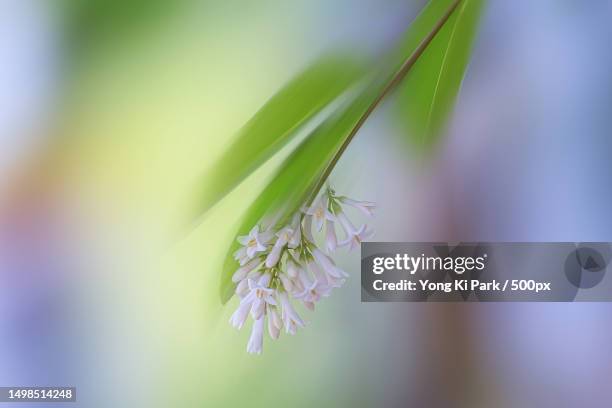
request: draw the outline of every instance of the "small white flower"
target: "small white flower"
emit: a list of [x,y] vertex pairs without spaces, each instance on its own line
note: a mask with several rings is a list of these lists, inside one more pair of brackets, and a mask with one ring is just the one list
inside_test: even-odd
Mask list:
[[[321,268],[317,262],[310,262],[308,265],[309,270],[310,270],[318,283],[324,284],[333,288],[342,286],[346,279],[332,276],[322,268]],[[304,287],[309,287],[313,284],[310,282],[304,282]]]
[[358,229],[355,228],[350,221],[342,211],[337,214],[337,218],[344,230],[346,234],[346,238],[338,244],[340,246],[344,246],[349,245],[349,249],[352,250],[359,247],[360,243],[364,240],[370,237],[374,233],[370,230],[368,230],[366,225],[363,225]]
[[338,199],[342,202],[342,203],[353,207],[359,210],[366,215],[370,217],[374,215],[373,211],[376,207],[376,203],[365,201],[359,201],[351,199],[347,197],[342,197]]
[[[237,283],[236,294],[242,299],[230,319],[231,325],[241,330],[250,314],[254,321],[247,347],[248,353],[262,353],[264,325],[272,339],[278,339],[283,328],[289,334],[295,334],[298,328],[306,326],[291,303],[290,297],[301,302],[308,310],[314,310],[316,302],[329,295],[333,289],[342,285],[348,275],[338,267],[326,252],[332,253],[340,246],[350,245],[351,249],[358,246],[362,240],[371,234],[364,225],[357,230],[342,211],[342,205],[353,206],[371,217],[375,204],[370,202],[353,200],[345,197],[336,196],[334,191],[328,187],[326,192],[307,209],[303,208],[293,216],[290,223],[279,229],[272,227],[262,231],[258,224],[245,236],[237,237],[242,246],[232,255],[241,264],[232,276],[232,282]],[[317,246],[313,237],[313,220],[315,229],[320,232],[325,223],[325,250]],[[336,231],[336,224],[340,225],[346,237],[340,243]],[[283,217],[279,212],[275,222]]]
[[291,238],[293,234],[293,230],[289,227],[285,227],[277,233],[277,239],[272,249],[268,255],[265,262],[267,268],[271,268],[277,264],[280,258],[281,252],[282,250]]
[[258,269],[255,269],[247,274],[247,281],[248,279],[259,280],[263,275],[262,270]]
[[348,245],[350,251],[360,247],[361,242],[369,238],[373,235],[373,231],[368,229],[364,224],[355,234],[346,238],[346,239],[339,243],[339,246],[344,246]]
[[276,308],[268,308],[268,330],[269,334],[272,339],[278,339],[280,335],[280,331],[282,328],[282,321],[278,314]]
[[293,334],[297,331],[297,327],[304,327],[304,323],[297,313],[294,309],[290,301],[286,292],[281,292],[279,296],[282,307],[282,320],[286,330],[287,334]]
[[239,282],[245,279],[249,272],[255,269],[261,262],[261,258],[254,258],[241,267],[236,271],[232,277],[232,281],[235,283]]
[[317,264],[321,266],[326,273],[331,276],[339,279],[348,277],[349,275],[345,272],[336,266],[331,259],[317,248],[313,248],[312,253]]
[[321,297],[325,297],[329,296],[332,290],[330,286],[317,280],[311,285],[311,286],[307,288],[300,294],[295,298],[303,300],[306,303],[315,303],[319,301]]
[[335,229],[334,223],[331,219],[326,219],[325,223],[326,229],[326,242],[327,250],[330,252],[334,252],[337,248],[338,243],[336,234]]
[[266,277],[269,282],[269,275],[265,274],[257,283],[255,280],[249,279],[249,288],[251,291],[244,300],[250,297],[252,298],[251,315],[255,320],[264,314],[266,304],[275,305],[277,304],[273,296],[275,292],[267,286]]
[[247,248],[245,247],[241,247],[236,251],[234,252],[233,256],[235,260],[239,262],[240,266],[242,266],[248,262],[249,258],[247,254]]
[[294,278],[290,278],[287,273],[281,273],[278,275],[282,284],[286,291],[293,295],[296,293],[301,293],[304,287],[300,280],[297,277],[297,273]]
[[288,260],[286,264],[287,271],[287,275],[291,278],[293,279],[297,277],[300,269],[298,265],[291,260]]
[[304,286],[302,282],[298,279],[293,279],[292,282],[293,287],[293,291],[290,293],[294,296],[295,294],[303,292],[304,288]]
[[344,231],[348,238],[349,237],[359,234],[359,232],[365,229],[365,225],[362,225],[359,229],[355,228],[344,212],[341,211],[336,214],[336,219],[338,220]]
[[312,206],[305,212],[312,217],[312,221],[317,231],[322,231],[323,224],[328,215],[331,215],[327,209],[328,201],[327,196],[323,195],[312,204]]
[[298,276],[295,281],[299,281],[304,288],[309,287],[312,283],[312,281],[307,271],[311,271],[313,273],[313,277],[316,279],[317,278],[317,274],[312,270],[312,265],[314,265],[314,261],[310,261],[306,264],[305,268],[299,270]]
[[241,236],[237,239],[240,244],[244,245],[248,259],[252,259],[257,252],[264,252],[266,249],[266,245],[270,238],[270,234],[266,232],[260,233],[258,224],[245,236]]
[[242,298],[248,294],[249,292],[248,281],[247,279],[243,279],[243,280],[239,282],[236,288],[236,294]]
[[293,249],[299,246],[301,242],[301,215],[299,212],[294,215],[291,225],[291,229],[294,231],[292,235],[288,241],[288,247]]
[[298,325],[293,321],[289,321],[288,324],[285,325],[286,330],[285,330],[287,334],[294,335],[298,332],[297,331]]
[[279,329],[283,327],[283,322],[280,316],[278,307],[273,307],[275,308],[271,308],[271,315],[270,315],[275,326],[279,328]]
[[245,302],[243,298],[240,303],[238,308],[232,315],[229,320],[231,325],[235,328],[240,330],[243,326],[245,322],[251,307],[251,302]]
[[[327,283],[328,281],[327,275],[317,264],[314,260],[307,263],[307,269],[311,272],[313,276],[315,281],[318,281],[322,283]],[[302,274],[304,275],[300,275],[301,280],[305,288],[311,287],[314,282],[309,279],[307,274]]]
[[[243,296],[237,309],[230,319],[230,323],[235,327],[239,329],[243,326],[249,311],[255,320],[263,313],[268,296],[270,296],[271,301],[275,302],[273,298],[271,298],[273,290],[265,287],[269,281],[269,275],[267,274],[261,277],[258,282],[254,279],[247,279],[242,281],[239,285],[240,292]],[[246,291],[244,288],[245,282],[247,286]],[[248,293],[244,293],[248,290]]]
[[346,280],[345,278],[338,278],[331,276],[328,275],[328,283],[330,287],[334,288],[338,288],[344,285],[344,284]]
[[303,213],[304,213],[303,224],[303,228],[302,230],[307,240],[312,241],[314,240],[312,234],[312,222],[313,218],[312,216],[307,214],[308,209],[302,209]]
[[279,279],[280,279],[282,284],[286,291],[290,292],[290,294],[293,290],[293,281],[284,273],[280,273],[279,275]]
[[249,280],[258,281],[262,276],[262,272],[257,270],[247,273],[247,277],[239,282],[236,288],[236,293],[242,298],[243,298],[250,293]]
[[263,347],[263,337],[264,323],[265,315],[262,314],[260,318],[254,321],[251,334],[247,346],[247,352],[253,354],[261,354]]

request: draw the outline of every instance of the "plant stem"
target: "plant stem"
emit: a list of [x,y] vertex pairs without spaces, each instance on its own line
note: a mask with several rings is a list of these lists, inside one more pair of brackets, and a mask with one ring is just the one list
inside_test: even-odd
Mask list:
[[309,199],[306,204],[310,206],[316,197],[342,155],[358,131],[379,104],[402,80],[407,74],[437,34],[448,20],[462,0],[456,0],[450,6],[434,27],[420,43],[410,56],[406,59],[399,69],[385,86],[375,100],[369,106],[359,119],[339,149],[326,167],[317,183],[312,191]]

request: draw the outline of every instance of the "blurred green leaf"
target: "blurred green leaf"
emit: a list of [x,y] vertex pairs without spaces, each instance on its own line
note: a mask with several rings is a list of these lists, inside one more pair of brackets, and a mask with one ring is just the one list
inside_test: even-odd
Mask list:
[[482,12],[485,0],[463,0],[458,9],[430,45],[401,85],[399,90],[398,101],[399,114],[406,126],[411,139],[418,145],[423,147],[432,146],[440,136],[458,93],[469,61],[471,49],[478,25],[479,18]]
[[[272,180],[247,211],[241,222],[238,235],[247,234],[249,230],[267,216],[274,218],[271,224],[283,224],[294,214],[307,199],[313,187],[329,162],[361,116],[376,95],[377,88],[369,87],[368,92],[364,92],[341,110],[326,120],[310,134],[282,164]],[[234,285],[230,278],[237,267],[237,262],[233,259],[233,254],[240,246],[235,240],[228,253],[224,264],[221,282],[221,298],[223,303],[230,299],[234,290]]]
[[80,56],[83,52],[96,48],[102,40],[123,41],[137,30],[167,19],[170,14],[180,9],[189,0],[57,0],[54,5],[61,13],[64,25],[65,39],[75,57]]
[[[315,193],[321,177],[345,142],[368,114],[373,104],[393,79],[398,70],[432,30],[454,2],[442,0],[432,2],[424,9],[404,35],[397,48],[386,58],[379,73],[371,76],[368,84],[349,96],[347,101],[309,135],[282,164],[268,185],[247,211],[240,224],[236,235],[245,235],[255,225],[268,217],[272,219],[272,225],[282,225]],[[241,246],[234,240],[224,261],[220,289],[221,302],[225,303],[233,296],[234,286],[231,278],[238,266],[232,255]]]
[[341,94],[359,78],[363,75],[363,67],[353,58],[335,55],[322,58],[318,60],[288,83],[269,100],[250,120],[240,131],[231,145],[200,183],[204,189],[197,202],[195,212],[196,217],[204,213],[281,148],[296,134],[299,128]]

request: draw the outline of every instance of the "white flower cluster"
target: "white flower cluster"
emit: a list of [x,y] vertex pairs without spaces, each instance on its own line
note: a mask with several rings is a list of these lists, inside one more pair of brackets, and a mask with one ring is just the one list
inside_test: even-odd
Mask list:
[[[230,318],[230,322],[236,329],[241,329],[250,314],[254,321],[246,352],[260,354],[263,346],[263,334],[267,319],[267,328],[271,339],[277,339],[283,327],[288,334],[295,334],[298,327],[304,327],[304,322],[293,307],[292,300],[302,302],[310,311],[321,298],[329,296],[333,288],[341,287],[348,275],[337,267],[329,255],[338,248],[346,246],[351,249],[358,247],[361,241],[369,237],[372,232],[364,225],[356,229],[342,209],[347,205],[358,209],[368,216],[373,216],[374,203],[354,200],[338,195],[328,186],[321,197],[310,207],[295,214],[290,224],[277,231],[269,229],[262,232],[257,224],[247,236],[237,237],[242,246],[234,255],[240,266],[231,279],[237,284],[236,293],[241,299],[238,308]],[[325,223],[325,244],[328,255],[314,243],[312,230],[321,231]],[[344,238],[339,242],[336,232],[336,225],[344,231]]]

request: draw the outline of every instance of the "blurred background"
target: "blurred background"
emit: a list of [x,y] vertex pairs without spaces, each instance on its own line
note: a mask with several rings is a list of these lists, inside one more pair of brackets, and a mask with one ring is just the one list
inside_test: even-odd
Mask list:
[[[221,264],[236,221],[261,188],[277,159],[273,159],[218,205],[187,235],[176,232],[199,178],[228,145],[237,130],[281,86],[321,52],[346,45],[369,53],[389,47],[426,2],[391,0],[265,0],[261,1],[129,0],[0,0],[0,386],[77,386],[78,407],[252,406],[532,407],[610,407],[612,305],[601,303],[541,304],[360,304],[359,255],[341,255],[339,264],[352,275],[347,284],[305,316],[309,326],[274,343],[266,338],[261,357],[244,352],[249,330],[235,331],[227,322],[237,302],[220,305],[218,294]],[[612,241],[612,47],[612,3],[604,0],[581,2],[567,0],[517,1],[490,0],[483,16],[470,65],[445,136],[431,153],[424,154],[406,143],[387,100],[360,131],[331,176],[332,184],[345,195],[378,202],[375,241]]]

